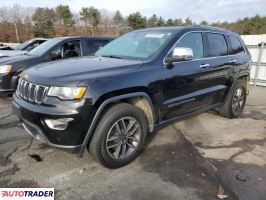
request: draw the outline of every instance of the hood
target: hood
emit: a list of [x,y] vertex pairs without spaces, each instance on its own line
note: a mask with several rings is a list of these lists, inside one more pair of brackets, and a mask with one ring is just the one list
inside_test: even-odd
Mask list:
[[9,46],[0,46],[0,50],[15,50]]
[[26,51],[22,51],[8,50],[0,50],[0,57],[6,56],[10,56],[23,55],[24,54],[28,52]]
[[16,56],[4,57],[0,57],[0,64],[11,64],[21,62],[32,59],[33,58],[35,57],[28,55],[18,55]]
[[94,78],[108,76],[114,74],[123,73],[133,69],[142,65],[142,61],[136,60],[118,59],[114,58],[98,57],[85,57],[81,58],[78,58],[61,61],[47,63],[39,65],[24,71],[23,76],[28,80],[36,83],[48,85],[50,84],[53,85],[59,82],[71,82],[82,81]]

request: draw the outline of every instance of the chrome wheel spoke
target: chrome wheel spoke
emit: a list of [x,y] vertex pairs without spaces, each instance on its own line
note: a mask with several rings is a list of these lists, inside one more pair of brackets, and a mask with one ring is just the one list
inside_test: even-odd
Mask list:
[[130,139],[135,142],[139,142],[139,141],[136,137],[132,136],[129,136],[126,138]]
[[122,144],[121,157],[122,158],[124,158],[126,153],[127,148],[126,145],[127,144]]
[[238,104],[237,102],[233,104],[233,111],[235,112],[237,110]]
[[121,121],[122,123],[123,129],[125,132],[127,128],[126,127],[124,119],[122,119]]
[[114,154],[114,157],[117,158],[118,158],[121,150],[121,145],[122,147],[121,143],[120,145],[116,147]]
[[127,136],[131,136],[134,135],[137,130],[138,130],[139,126],[137,123],[134,127],[135,128],[130,129],[132,130],[128,132],[127,135]]
[[122,144],[119,142],[115,143],[114,143],[106,147],[108,148],[108,149],[116,147]]
[[130,131],[132,127],[133,127],[136,122],[136,120],[130,120],[130,121],[127,127],[126,132]]
[[118,124],[119,123],[115,123],[115,128],[118,134],[121,134],[121,130]]
[[111,136],[110,139],[109,137],[107,141],[109,142],[114,140],[118,140],[119,139],[119,135],[113,135],[115,136]]
[[135,146],[127,141],[126,143],[129,147],[134,149],[135,147]]
[[240,96],[238,100],[239,100],[239,102],[245,101],[244,100],[244,96]]

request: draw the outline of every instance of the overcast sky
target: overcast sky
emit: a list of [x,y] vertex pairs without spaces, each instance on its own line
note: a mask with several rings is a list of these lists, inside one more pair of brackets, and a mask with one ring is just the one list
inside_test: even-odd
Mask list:
[[212,22],[219,21],[233,21],[239,18],[249,17],[258,14],[266,17],[266,0],[0,0],[0,6],[11,6],[14,4],[19,4],[26,7],[53,7],[59,4],[64,4],[69,5],[72,11],[77,12],[84,6],[93,6],[100,9],[103,8],[112,11],[120,10],[124,17],[130,13],[140,11],[144,15],[149,17],[154,13],[165,18],[185,18],[189,17],[198,22],[204,20]]

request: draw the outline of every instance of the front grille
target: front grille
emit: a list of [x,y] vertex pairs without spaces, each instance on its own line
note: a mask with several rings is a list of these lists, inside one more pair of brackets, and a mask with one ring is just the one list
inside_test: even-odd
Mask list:
[[35,103],[40,104],[42,103],[45,97],[48,90],[48,87],[46,86],[35,84],[29,82],[22,79],[19,79],[18,85],[17,87],[17,91],[20,97],[25,100],[31,102]]

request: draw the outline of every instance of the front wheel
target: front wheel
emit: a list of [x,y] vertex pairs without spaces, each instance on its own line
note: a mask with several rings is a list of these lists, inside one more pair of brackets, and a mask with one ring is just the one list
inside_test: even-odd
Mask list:
[[232,118],[236,118],[240,116],[244,108],[246,100],[247,92],[246,94],[245,82],[242,80],[238,80],[233,89],[230,95],[223,106],[220,108],[219,113],[221,115],[225,117]]
[[136,158],[141,151],[143,147],[145,141],[147,130],[147,124],[145,116],[142,110],[129,104],[124,103],[120,103],[115,105],[108,109],[99,122],[89,146],[89,151],[92,156],[96,161],[105,166],[109,168],[116,168],[121,167],[127,164]]

